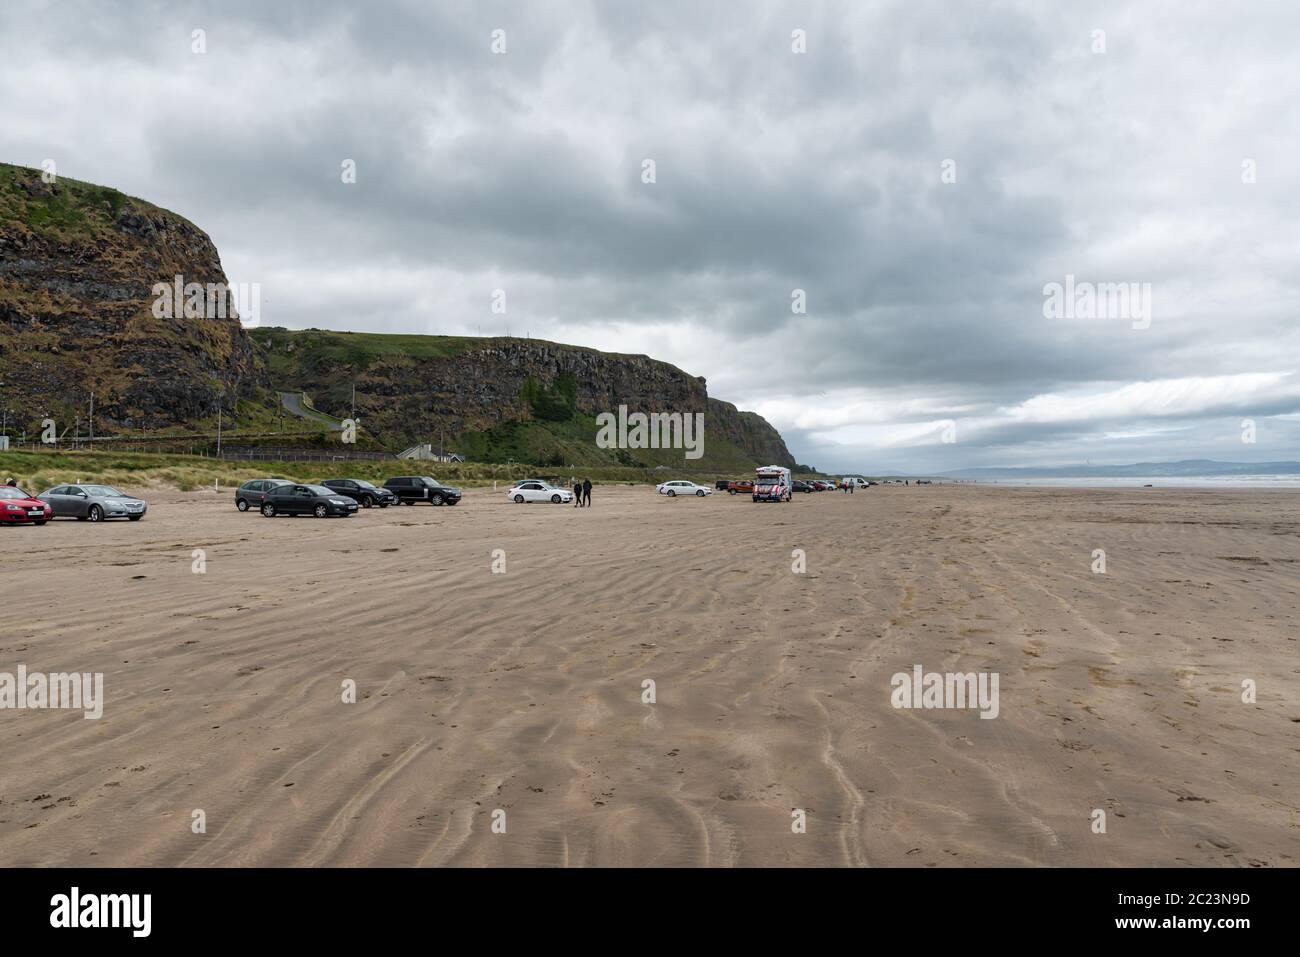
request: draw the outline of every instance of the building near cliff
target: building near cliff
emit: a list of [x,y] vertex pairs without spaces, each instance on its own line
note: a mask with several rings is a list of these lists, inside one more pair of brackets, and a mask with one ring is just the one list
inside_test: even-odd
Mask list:
[[406,459],[432,461],[448,463],[462,462],[466,460],[459,454],[441,449],[435,450],[431,444],[422,444],[410,447],[398,453],[396,457],[400,459]]

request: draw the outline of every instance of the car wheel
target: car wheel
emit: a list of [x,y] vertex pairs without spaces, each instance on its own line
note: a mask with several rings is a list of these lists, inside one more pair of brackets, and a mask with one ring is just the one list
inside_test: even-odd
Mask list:
[[555,504],[560,504],[562,500],[560,495],[556,494],[551,497],[551,502]]
[[735,489],[728,489],[728,494],[733,495],[737,494]]
[[242,512],[246,512],[249,508],[249,504],[246,500],[242,499],[238,499],[236,503],[237,509]]
[[695,494],[699,496],[700,498],[704,498],[704,489],[700,488],[695,490]]
[[317,504],[313,510],[315,517],[320,518],[325,518],[328,513],[328,509],[326,505],[322,504]]
[[367,495],[362,498],[360,503],[362,508],[370,509],[375,503],[373,497]]
[[402,500],[402,504],[408,505],[412,505],[414,504],[412,500],[408,499],[404,500]]
[[92,522],[100,522],[103,518],[103,510],[97,505],[92,505],[89,510],[87,515],[87,519]]
[[521,493],[514,496],[514,503],[524,503],[525,500]]
[[666,494],[670,497],[676,497],[676,493],[675,490],[669,489]]
[[430,504],[434,506],[439,506],[443,504],[443,497],[439,494],[434,494],[430,499]]
[[270,503],[264,503],[261,507],[261,512],[264,517],[270,518],[275,516],[276,512],[275,506]]

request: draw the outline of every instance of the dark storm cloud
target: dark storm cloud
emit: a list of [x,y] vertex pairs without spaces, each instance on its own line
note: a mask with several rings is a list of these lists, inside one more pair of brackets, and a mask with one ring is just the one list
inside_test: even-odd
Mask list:
[[[4,160],[34,164],[54,156],[64,174],[113,185],[187,215],[214,236],[232,279],[263,283],[265,323],[388,331],[520,333],[663,357],[709,379],[713,393],[759,409],[784,431],[799,459],[844,469],[1150,457],[1146,451],[1278,459],[1296,454],[1298,401],[1288,380],[1300,351],[1295,151],[1298,123],[1292,60],[1298,17],[1286,3],[1258,3],[1245,12],[1109,4],[951,3],[249,3],[52,3],[0,12],[0,94],[5,100]],[[1155,314],[1148,329],[1117,318],[1054,320],[1043,317],[1043,287],[1070,274],[1083,281],[1151,283]],[[1242,414],[1269,420],[1258,448],[1219,444]],[[487,310],[494,288],[508,291],[508,317]],[[957,421],[957,443],[933,440],[945,420]],[[807,293],[808,315],[791,314],[793,289]],[[807,54],[791,53],[793,29],[806,30]],[[356,161],[358,182],[340,183],[343,160]],[[194,29],[206,30],[207,53],[190,52]],[[506,30],[506,55],[490,51],[494,29]],[[654,159],[658,182],[641,182],[642,160]],[[1244,159],[1257,163],[1257,182],[1242,183]],[[955,160],[956,182],[941,181],[943,161]],[[1093,52],[1095,29],[1105,29],[1105,53]]]

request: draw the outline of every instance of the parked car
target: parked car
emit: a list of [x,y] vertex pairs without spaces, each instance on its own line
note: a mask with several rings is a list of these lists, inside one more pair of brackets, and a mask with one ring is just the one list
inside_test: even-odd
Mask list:
[[379,507],[384,508],[399,501],[397,495],[388,489],[378,487],[366,480],[338,479],[323,480],[320,484],[354,500],[363,508]]
[[144,517],[148,507],[143,500],[126,494],[111,486],[96,484],[59,485],[42,493],[37,497],[51,506],[53,517],[74,517],[79,520],[97,522],[111,518],[124,517],[131,521],[137,521]]
[[729,494],[746,493],[752,493],[754,490],[754,483],[750,480],[741,480],[728,482],[727,489]]
[[459,488],[445,486],[433,478],[426,476],[404,476],[391,478],[385,481],[384,488],[392,492],[401,504],[411,505],[426,501],[433,505],[456,505],[461,499],[463,491]]
[[43,525],[53,517],[52,508],[45,502],[14,486],[0,486],[0,524],[13,524],[28,523]]
[[570,490],[557,487],[541,480],[526,480],[511,487],[506,493],[507,499],[516,503],[543,502],[548,502],[559,504],[572,502],[573,494]]
[[792,485],[794,492],[811,493],[815,490],[814,489],[811,483],[801,480],[795,480]]
[[274,517],[278,515],[313,515],[318,518],[333,516],[350,516],[356,513],[359,507],[356,501],[325,486],[286,484],[276,487],[267,493],[260,508],[262,515],[266,517]]
[[715,482],[715,488],[720,491],[727,491],[731,481],[724,479],[720,479]]
[[674,497],[678,495],[692,495],[700,497],[712,494],[713,489],[685,480],[674,480],[659,484],[656,488],[657,493]]
[[293,484],[287,480],[279,479],[262,479],[246,481],[235,490],[235,503],[238,510],[242,512],[246,511],[250,508],[259,509],[267,493],[276,487]]

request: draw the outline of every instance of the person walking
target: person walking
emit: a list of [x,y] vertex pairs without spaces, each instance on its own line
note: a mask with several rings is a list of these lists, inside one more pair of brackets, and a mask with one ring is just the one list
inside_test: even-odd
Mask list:
[[573,489],[574,507],[582,507],[582,486],[580,482],[575,479],[573,485]]
[[582,495],[584,503],[584,506],[589,507],[591,504],[591,496],[592,484],[589,478],[585,478],[582,484]]

